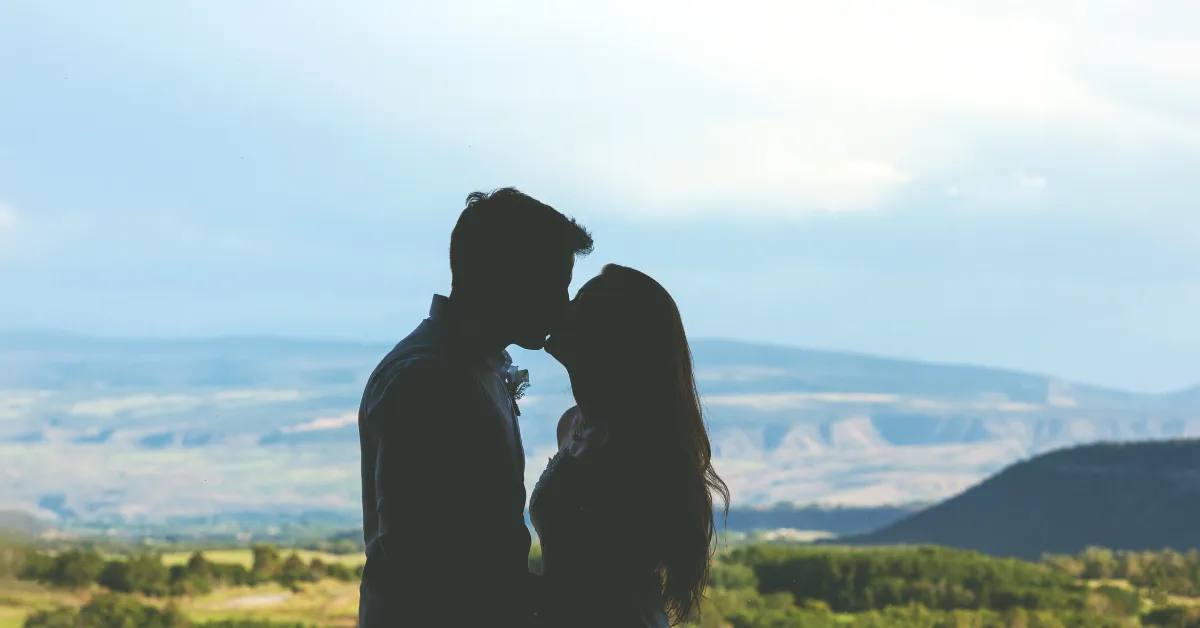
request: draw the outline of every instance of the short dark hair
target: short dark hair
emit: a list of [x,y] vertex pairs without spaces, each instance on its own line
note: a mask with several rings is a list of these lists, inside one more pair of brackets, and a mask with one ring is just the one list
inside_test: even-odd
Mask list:
[[514,256],[520,261],[531,261],[571,255],[584,256],[592,252],[594,244],[591,234],[573,219],[511,186],[488,193],[477,191],[467,195],[466,204],[451,234],[450,253],[452,285],[465,286],[493,279],[497,271],[504,266],[505,256]]

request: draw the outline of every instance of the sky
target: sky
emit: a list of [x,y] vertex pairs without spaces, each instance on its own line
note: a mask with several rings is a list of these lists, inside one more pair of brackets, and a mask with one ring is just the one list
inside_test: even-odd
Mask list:
[[448,234],[468,191],[513,185],[579,219],[596,235],[596,252],[577,267],[577,286],[608,261],[638,267],[660,280],[676,296],[690,334],[1021,369],[1136,390],[1166,391],[1200,383],[1200,6],[1193,0],[987,2],[845,1],[834,3],[635,0],[448,0],[440,3],[282,0],[94,3],[9,0],[0,5],[0,329],[40,329],[113,336],[271,335],[392,340],[403,337],[425,313],[431,293],[448,290]]

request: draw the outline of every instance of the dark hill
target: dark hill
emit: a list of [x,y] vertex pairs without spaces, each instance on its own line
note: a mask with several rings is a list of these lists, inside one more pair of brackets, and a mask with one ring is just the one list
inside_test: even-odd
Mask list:
[[960,495],[869,534],[837,540],[839,544],[876,545],[905,544],[931,544],[975,550],[994,555],[1036,559],[1044,553],[1077,553],[1090,546],[1129,550],[1185,549],[1200,548],[1200,439],[1096,444],[1062,449],[1015,464]]

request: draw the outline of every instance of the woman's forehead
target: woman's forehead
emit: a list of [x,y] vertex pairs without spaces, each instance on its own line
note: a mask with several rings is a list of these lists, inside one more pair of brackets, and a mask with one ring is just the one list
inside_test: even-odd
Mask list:
[[601,276],[597,276],[590,279],[580,287],[576,294],[575,299],[578,300],[586,294],[597,292],[596,286],[601,282],[602,278]]

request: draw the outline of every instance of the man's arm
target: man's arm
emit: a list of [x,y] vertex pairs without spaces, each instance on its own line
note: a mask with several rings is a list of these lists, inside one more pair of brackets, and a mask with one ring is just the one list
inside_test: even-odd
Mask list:
[[504,450],[490,416],[483,412],[477,386],[468,374],[450,369],[428,358],[405,366],[387,382],[368,416],[368,424],[379,444],[375,469],[381,544],[370,575],[376,594],[386,597],[398,620],[413,620],[413,625],[464,626],[482,621],[489,625],[510,620],[519,604],[520,574],[514,574],[506,553],[513,544],[508,516],[509,497],[503,465]]

